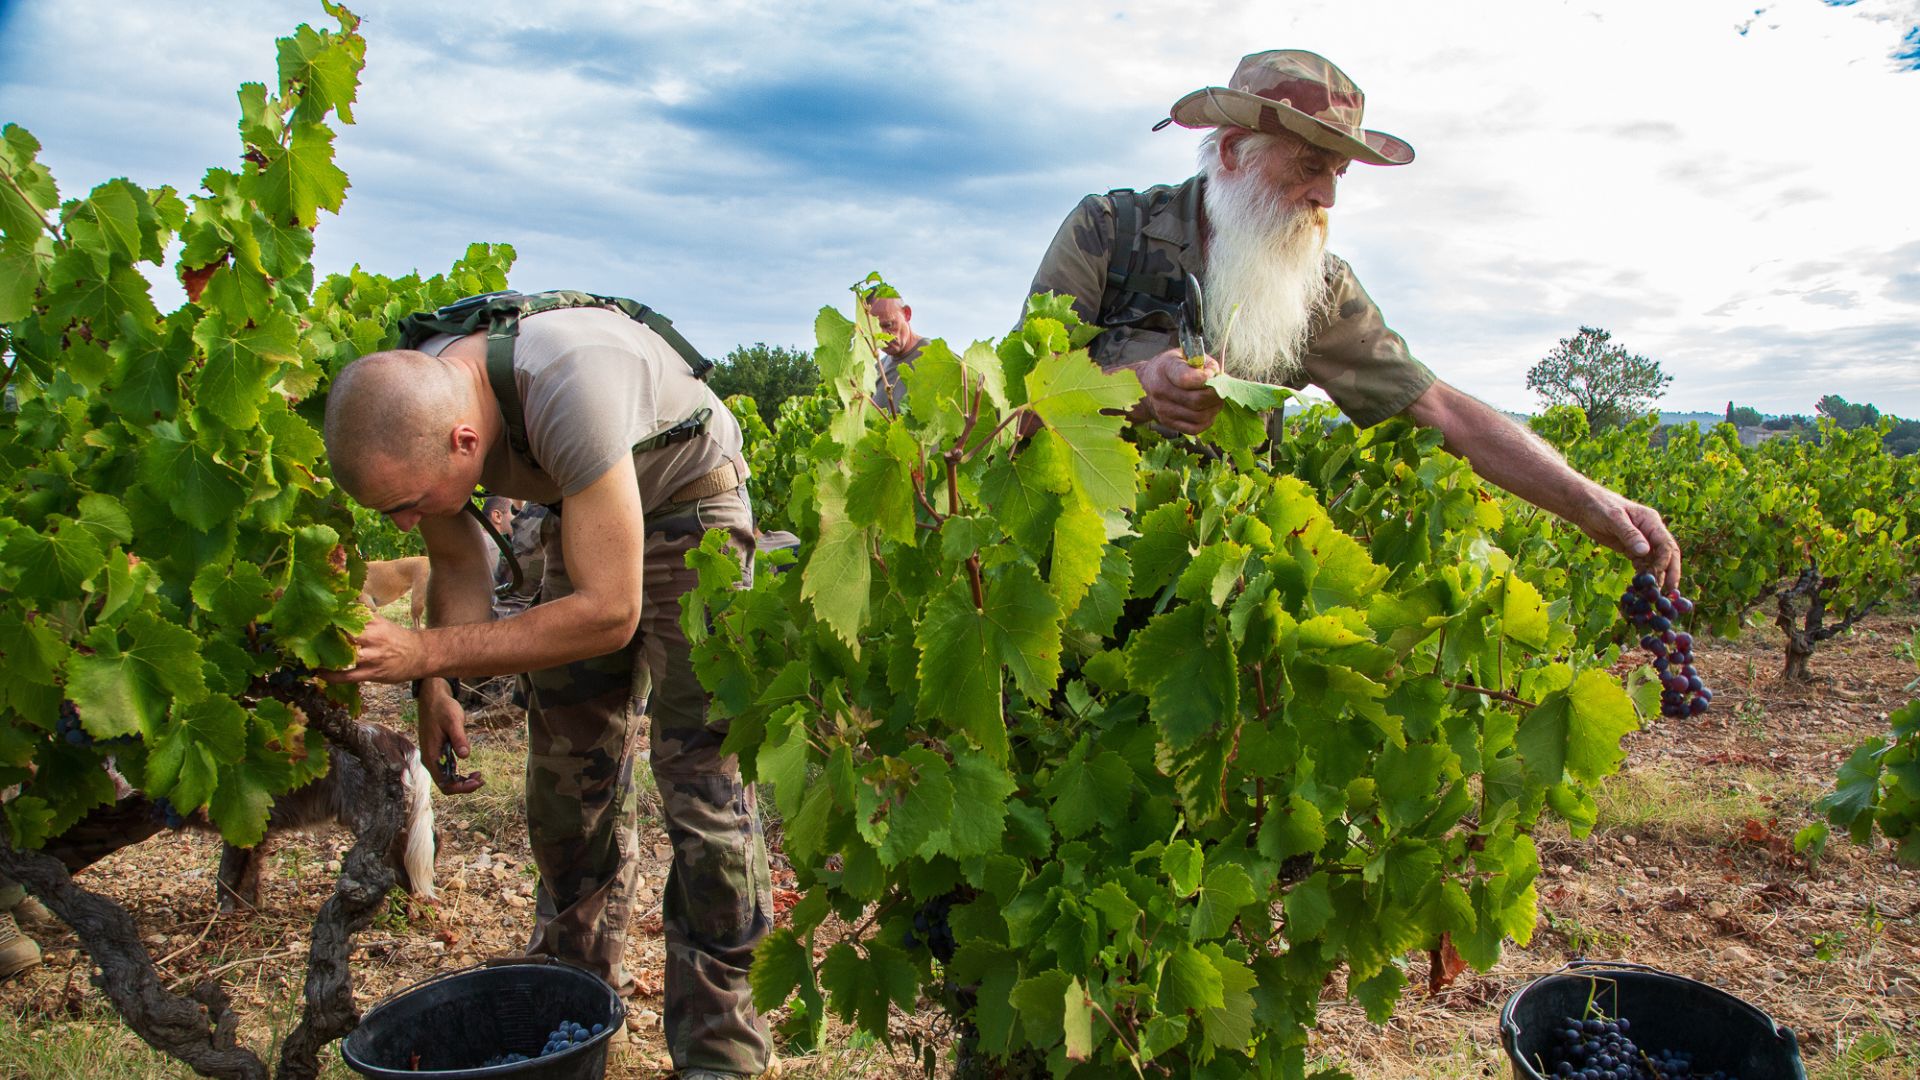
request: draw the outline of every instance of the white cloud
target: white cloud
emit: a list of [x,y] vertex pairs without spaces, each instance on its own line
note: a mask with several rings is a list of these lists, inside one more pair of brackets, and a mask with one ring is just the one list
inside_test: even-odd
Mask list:
[[[1244,50],[1309,47],[1338,61],[1368,92],[1369,123],[1412,141],[1420,158],[1406,169],[1356,168],[1340,192],[1333,239],[1418,354],[1455,383],[1504,407],[1528,408],[1524,368],[1583,323],[1602,325],[1676,374],[1667,405],[1718,407],[1730,396],[1768,411],[1806,411],[1825,392],[1920,416],[1920,256],[1920,216],[1911,213],[1920,77],[1889,59],[1920,13],[1913,0],[1827,3],[1639,0],[1586,4],[1499,0],[1470,5],[1393,2],[1011,4],[604,3],[574,0],[539,5],[361,0],[370,55],[356,117],[338,143],[354,185],[343,218],[322,222],[318,255],[325,268],[438,269],[474,238],[514,242],[521,287],[577,286],[638,296],[666,311],[710,352],[753,341],[806,343],[814,310],[875,267],[910,293],[922,330],[964,339],[1002,333],[1059,218],[1087,191],[1178,180],[1191,172],[1196,133],[1146,130],[1187,89],[1224,82]],[[273,36],[323,13],[304,0],[227,6],[215,34],[202,7],[166,0],[135,6],[72,0],[17,8],[0,29],[0,117],[32,128],[68,192],[113,175],[192,189],[203,167],[232,160],[235,84],[272,77]]]

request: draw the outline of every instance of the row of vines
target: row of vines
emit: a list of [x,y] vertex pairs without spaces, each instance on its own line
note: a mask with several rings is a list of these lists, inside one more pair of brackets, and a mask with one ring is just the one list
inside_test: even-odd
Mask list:
[[[756,961],[757,1003],[789,1006],[788,1036],[808,1043],[829,1013],[883,1035],[888,1005],[940,1000],[958,1023],[963,1074],[1301,1076],[1319,990],[1334,976],[1380,1020],[1410,980],[1409,952],[1426,951],[1433,980],[1463,961],[1484,969],[1534,925],[1532,833],[1551,815],[1581,835],[1595,822],[1590,787],[1618,767],[1620,738],[1650,715],[1659,690],[1642,669],[1621,685],[1606,673],[1631,638],[1617,604],[1634,570],[1568,525],[1482,483],[1431,434],[1397,421],[1361,432],[1324,407],[1295,411],[1270,445],[1254,412],[1278,400],[1226,379],[1227,412],[1201,441],[1164,442],[1117,421],[1140,392],[1128,374],[1101,375],[1080,348],[1090,334],[1060,302],[1040,299],[1019,335],[958,353],[934,342],[912,372],[899,416],[870,402],[874,327],[824,310],[817,325],[824,394],[785,402],[775,425],[746,424],[761,503],[805,541],[797,572],[760,575],[743,595],[720,548],[699,553],[706,585],[685,623],[745,768],[772,791],[807,896]],[[1535,424],[1584,473],[1663,510],[1687,555],[1696,631],[1734,636],[1764,604],[1788,638],[1787,675],[1804,678],[1813,644],[1844,631],[1877,606],[1911,598],[1916,520],[1914,463],[1884,454],[1872,429],[1743,449],[1731,429],[1681,432],[1655,450],[1651,421],[1594,434],[1576,410],[1558,410]],[[1853,756],[1822,810],[1864,843],[1877,823],[1904,859],[1920,858],[1920,704]],[[830,913],[855,932],[827,933]]]

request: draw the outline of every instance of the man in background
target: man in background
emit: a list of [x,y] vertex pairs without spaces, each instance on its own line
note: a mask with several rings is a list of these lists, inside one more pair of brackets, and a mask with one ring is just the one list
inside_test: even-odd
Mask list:
[[891,338],[882,344],[874,403],[897,414],[904,404],[905,388],[901,377],[905,369],[911,368],[923,350],[926,340],[916,333],[911,325],[912,308],[898,297],[883,297],[869,301],[868,308],[882,332]]
[[[1209,428],[1224,403],[1206,382],[1221,370],[1242,378],[1298,388],[1310,382],[1324,390],[1354,423],[1365,428],[1399,414],[1442,432],[1447,450],[1467,459],[1482,478],[1565,519],[1676,588],[1682,555],[1657,511],[1603,488],[1572,470],[1550,446],[1484,403],[1436,378],[1390,327],[1347,263],[1325,249],[1336,186],[1352,162],[1392,167],[1412,162],[1414,150],[1400,138],[1361,127],[1364,99],[1357,85],[1327,59],[1303,50],[1274,50],[1244,57],[1227,86],[1198,89],[1176,102],[1166,123],[1209,130],[1200,145],[1200,173],[1180,184],[1086,196],[1057,231],[1028,291],[1072,296],[1080,319],[1105,330],[1089,344],[1092,356],[1104,369],[1132,368],[1146,393],[1132,416],[1187,435]],[[1210,354],[1191,367],[1177,340],[1186,304],[1200,304]],[[1200,280],[1204,299],[1187,295],[1186,276]]]

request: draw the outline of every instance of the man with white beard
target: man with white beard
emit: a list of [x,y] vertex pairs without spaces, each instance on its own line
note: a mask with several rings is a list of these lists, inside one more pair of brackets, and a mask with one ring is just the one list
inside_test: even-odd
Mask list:
[[[1361,128],[1364,99],[1358,87],[1331,62],[1304,50],[1277,50],[1245,56],[1226,87],[1205,87],[1176,101],[1167,123],[1210,130],[1201,143],[1199,174],[1181,184],[1087,196],[1062,223],[1028,291],[1069,295],[1083,321],[1105,328],[1089,348],[1102,368],[1130,367],[1146,392],[1132,418],[1191,435],[1209,427],[1223,404],[1205,381],[1223,368],[1238,377],[1299,387],[1311,382],[1324,390],[1355,424],[1366,427],[1400,414],[1443,433],[1447,449],[1467,459],[1482,478],[1559,515],[1675,588],[1681,574],[1681,553],[1657,511],[1609,491],[1572,470],[1552,448],[1489,406],[1438,379],[1390,328],[1345,261],[1327,252],[1328,211],[1350,163],[1402,165],[1413,161],[1413,148],[1394,136]],[[1189,273],[1204,286],[1204,329],[1212,352],[1199,367],[1188,364],[1177,340]]]

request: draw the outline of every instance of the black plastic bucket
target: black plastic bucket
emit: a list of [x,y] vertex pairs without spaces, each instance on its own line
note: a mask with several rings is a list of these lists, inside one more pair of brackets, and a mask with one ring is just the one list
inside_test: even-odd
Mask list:
[[1630,962],[1575,960],[1557,973],[1539,978],[1510,996],[1501,1013],[1500,1036],[1518,1080],[1555,1080],[1540,1065],[1554,1048],[1554,1033],[1569,1019],[1586,1018],[1589,1001],[1609,1018],[1629,1020],[1633,1042],[1646,1052],[1673,1050],[1693,1052],[1696,1070],[1726,1070],[1744,1080],[1807,1080],[1794,1034],[1759,1009],[1729,993],[1697,981]]
[[[486,965],[444,974],[404,990],[369,1010],[340,1046],[346,1065],[362,1075],[383,1080],[406,1080],[430,1075],[445,1080],[508,1078],[515,1080],[601,1080],[605,1074],[609,1040],[626,1013],[616,991],[592,973],[562,962],[534,960]],[[604,1024],[604,1031],[584,1043],[552,1056],[534,1057],[563,1020],[585,1025]],[[484,1068],[482,1062],[511,1053],[529,1054],[530,1061]]]

